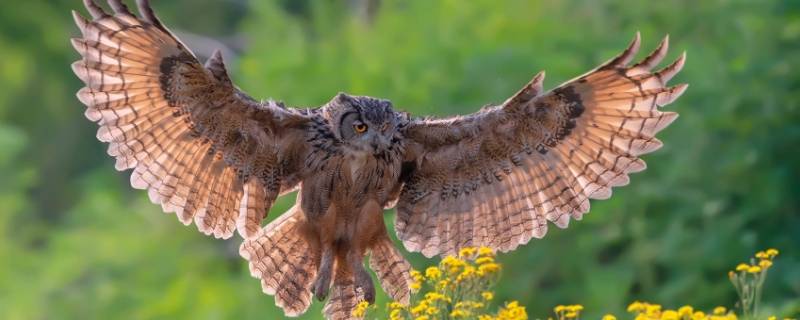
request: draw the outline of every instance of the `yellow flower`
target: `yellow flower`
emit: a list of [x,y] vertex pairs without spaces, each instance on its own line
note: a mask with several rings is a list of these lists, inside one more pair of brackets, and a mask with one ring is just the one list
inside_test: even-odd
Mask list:
[[481,293],[482,298],[487,301],[489,301],[493,300],[494,296],[493,292],[487,291],[485,291]]
[[443,279],[438,282],[436,286],[436,289],[440,291],[444,291],[449,283],[449,279]]
[[744,263],[741,263],[737,265],[735,270],[738,271],[747,271],[750,266],[749,265]]
[[491,317],[493,316],[487,315],[479,315],[478,320],[495,320]]
[[491,263],[492,263],[495,261],[493,257],[481,257],[477,259],[476,258],[475,263],[480,265],[482,264]]
[[655,304],[651,305],[647,304],[649,305],[646,305],[646,313],[649,315],[656,315],[660,313],[661,311],[661,305]]
[[568,319],[573,319],[577,317],[578,313],[573,311],[572,311],[565,313],[565,317]]
[[430,319],[429,316],[425,315],[421,315],[423,316],[416,317],[415,320],[428,320]]
[[399,309],[395,309],[390,312],[390,319],[393,320],[398,320],[402,319],[401,316],[401,310]]
[[370,304],[366,301],[361,301],[351,313],[353,317],[360,318],[364,317],[366,313],[367,308]]
[[477,249],[474,247],[463,247],[459,252],[459,257],[470,257],[474,255],[478,249]]
[[747,272],[753,274],[760,273],[762,271],[761,267],[757,266],[750,266],[747,270]]
[[617,320],[617,318],[613,315],[611,314],[607,314],[602,317],[602,320]]
[[644,310],[644,304],[638,301],[635,301],[629,305],[627,309],[628,312],[639,312]]
[[437,267],[431,266],[433,267],[428,267],[425,272],[425,276],[429,279],[433,280],[437,280],[441,275],[441,270]]
[[422,314],[427,308],[428,307],[426,302],[425,301],[421,301],[419,304],[411,309],[410,312],[415,315]]
[[406,306],[401,303],[397,302],[392,302],[389,304],[389,308],[392,309],[402,309],[406,307]]
[[771,259],[779,254],[779,251],[777,249],[771,248],[767,250],[766,251],[767,255],[769,255]]
[[762,251],[760,251],[755,254],[755,256],[756,258],[761,259],[765,259],[769,258],[769,256],[766,252]]
[[416,281],[420,282],[424,280],[424,278],[421,273],[417,270],[411,270],[410,274],[413,280]]
[[483,246],[478,249],[478,255],[482,257],[485,257],[494,256],[494,252],[491,248]]
[[462,309],[455,309],[450,313],[450,317],[455,318],[464,318],[468,316],[469,316],[470,313]]
[[706,317],[705,313],[701,311],[697,311],[693,313],[692,318],[694,320],[704,320]]
[[665,310],[661,315],[661,319],[664,320],[678,320],[680,317],[677,311],[671,310]]
[[554,310],[555,313],[559,313],[566,310],[566,306],[562,305],[559,305],[555,307]]
[[445,300],[446,297],[442,294],[435,292],[427,292],[424,299],[430,302],[435,302],[439,300]]
[[761,260],[759,263],[759,265],[761,268],[766,269],[772,266],[772,261],[768,260]]
[[722,306],[719,306],[713,309],[713,314],[718,315],[723,315],[725,314],[727,310],[726,308]]
[[581,305],[572,305],[567,307],[570,311],[576,311],[578,312],[583,310],[585,308]]
[[777,320],[776,316],[771,316],[767,318],[769,319],[767,320]]
[[480,270],[482,274],[488,274],[495,273],[500,270],[500,266],[498,264],[494,263],[490,263],[486,264],[480,265],[478,269]]
[[425,313],[428,315],[434,315],[438,313],[439,311],[439,309],[435,307],[431,306],[427,308],[426,307]]
[[421,283],[419,282],[412,282],[410,286],[411,290],[417,292],[415,291],[419,291],[421,288]]
[[686,305],[687,306],[683,306],[678,309],[678,312],[681,317],[688,317],[692,315],[694,310],[693,311],[693,307]]

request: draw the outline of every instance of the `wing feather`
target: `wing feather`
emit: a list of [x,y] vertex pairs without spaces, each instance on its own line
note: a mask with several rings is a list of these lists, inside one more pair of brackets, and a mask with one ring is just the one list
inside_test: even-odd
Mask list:
[[488,246],[501,251],[508,251],[546,234],[548,221],[562,228],[567,227],[571,219],[580,219],[590,208],[589,199],[604,199],[611,196],[611,188],[628,184],[630,174],[647,168],[639,156],[657,150],[663,143],[654,136],[677,118],[677,113],[660,111],[660,107],[670,104],[687,89],[685,83],[668,88],[665,83],[678,73],[685,62],[685,54],[660,71],[651,71],[666,55],[668,38],[639,63],[629,66],[639,48],[640,38],[638,33],[627,49],[601,66],[546,93],[540,95],[544,73],[537,74],[526,86],[500,106],[486,108],[471,115],[446,119],[411,121],[405,135],[411,143],[409,158],[416,159],[416,165],[406,181],[400,195],[396,225],[398,236],[410,251],[420,251],[427,256],[453,254],[465,246]]
[[272,101],[260,103],[246,96],[231,83],[221,57],[218,53],[203,67],[195,57],[158,19],[147,1],[139,0],[137,4],[142,17],[135,16],[121,0],[108,0],[113,13],[107,13],[92,0],[83,1],[93,20],[88,20],[73,12],[81,37],[72,40],[72,45],[83,58],[72,64],[73,72],[87,85],[77,93],[77,98],[87,106],[86,118],[98,123],[97,139],[109,143],[108,154],[116,158],[115,167],[119,170],[132,169],[131,184],[136,189],[147,189],[150,201],[161,205],[165,212],[175,212],[181,222],[188,224],[193,221],[201,232],[220,238],[229,238],[236,228],[246,239],[258,233],[262,221],[278,194],[295,187],[299,169],[285,167],[287,158],[302,159],[307,151],[305,135],[306,116]]

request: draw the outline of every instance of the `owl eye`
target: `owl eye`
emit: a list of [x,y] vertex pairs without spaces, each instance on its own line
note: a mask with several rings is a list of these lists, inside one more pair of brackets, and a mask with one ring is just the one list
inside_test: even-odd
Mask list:
[[364,124],[359,123],[353,125],[354,131],[358,133],[362,133],[366,132],[368,127]]

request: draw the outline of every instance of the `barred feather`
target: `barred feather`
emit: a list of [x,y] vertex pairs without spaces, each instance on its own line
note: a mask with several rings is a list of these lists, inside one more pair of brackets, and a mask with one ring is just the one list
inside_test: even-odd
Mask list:
[[659,110],[679,97],[687,87],[685,83],[670,88],[665,85],[683,66],[686,54],[660,71],[650,72],[666,55],[668,38],[664,39],[655,51],[633,66],[627,66],[638,51],[640,40],[638,32],[632,43],[623,53],[592,71],[540,96],[544,74],[540,73],[526,86],[502,105],[485,109],[472,115],[439,120],[420,120],[410,125],[406,136],[417,144],[416,165],[400,195],[396,225],[397,234],[409,251],[421,251],[425,256],[453,254],[465,246],[486,246],[505,252],[546,234],[548,221],[564,229],[571,219],[580,219],[590,208],[589,199],[605,199],[611,196],[611,188],[628,184],[628,174],[644,170],[646,166],[639,156],[655,151],[663,145],[654,135],[676,120],[678,114]]
[[190,51],[158,20],[147,1],[139,0],[138,4],[142,17],[138,18],[119,0],[108,0],[113,13],[107,13],[91,0],[85,0],[84,4],[94,19],[90,21],[72,12],[83,36],[72,40],[73,46],[83,58],[72,65],[73,72],[87,85],[76,94],[87,107],[85,114],[88,119],[99,124],[97,139],[109,143],[108,154],[115,157],[117,170],[133,169],[131,184],[134,188],[147,189],[150,200],[161,205],[165,212],[174,212],[184,224],[194,221],[201,232],[220,238],[230,238],[236,228],[246,238],[257,233],[266,214],[278,194],[296,186],[280,183],[284,180],[298,182],[296,170],[281,166],[284,158],[302,158],[306,150],[300,124],[309,120],[297,112],[283,108],[272,102],[258,103],[238,91],[230,81],[220,55],[216,54],[204,68]]

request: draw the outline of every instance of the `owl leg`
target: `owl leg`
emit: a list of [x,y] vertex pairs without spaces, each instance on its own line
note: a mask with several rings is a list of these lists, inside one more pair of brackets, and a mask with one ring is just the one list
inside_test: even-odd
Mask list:
[[318,270],[316,279],[313,286],[313,291],[316,298],[320,301],[325,300],[328,294],[331,282],[334,257],[333,250],[329,247],[323,249],[321,260]]
[[355,276],[355,281],[356,287],[360,287],[363,291],[365,300],[371,304],[375,303],[375,298],[376,294],[374,285],[372,279],[364,266],[364,254],[363,250],[351,250],[348,254],[348,261],[352,269]]

